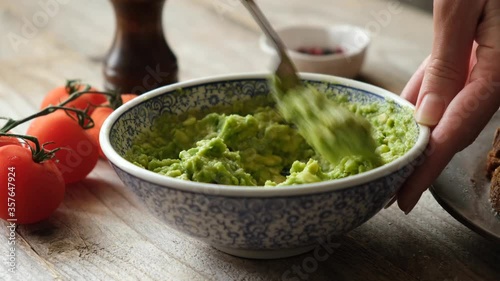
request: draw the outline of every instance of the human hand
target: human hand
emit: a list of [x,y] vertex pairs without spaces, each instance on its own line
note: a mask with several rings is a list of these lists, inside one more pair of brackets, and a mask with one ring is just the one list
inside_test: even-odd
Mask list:
[[416,105],[415,117],[418,123],[432,127],[429,144],[424,154],[426,158],[414,171],[397,194],[398,206],[407,214],[412,210],[425,190],[432,184],[455,154],[473,142],[499,107],[500,103],[500,1],[492,0],[434,0],[434,39],[432,53],[422,64],[407,84],[401,95]]

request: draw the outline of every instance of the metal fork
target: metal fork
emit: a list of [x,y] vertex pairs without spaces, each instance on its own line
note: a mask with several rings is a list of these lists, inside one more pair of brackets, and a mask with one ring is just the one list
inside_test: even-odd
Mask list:
[[281,90],[285,93],[290,89],[297,87],[301,85],[300,80],[297,74],[297,71],[295,66],[287,54],[285,46],[260,9],[253,0],[241,0],[243,4],[251,14],[267,37],[272,42],[273,42],[279,57],[279,62],[275,72],[276,76],[280,81]]

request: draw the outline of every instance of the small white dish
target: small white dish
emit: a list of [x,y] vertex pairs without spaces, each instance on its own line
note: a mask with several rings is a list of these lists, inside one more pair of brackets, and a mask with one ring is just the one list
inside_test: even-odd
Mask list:
[[[276,27],[276,31],[281,38],[288,50],[288,54],[296,66],[299,72],[306,72],[326,74],[339,76],[347,78],[355,78],[360,72],[365,56],[366,50],[370,43],[370,37],[367,31],[362,28],[353,25],[311,26],[298,26]],[[273,43],[268,40],[263,34],[260,38],[260,46],[263,51],[273,56],[273,65],[277,62],[278,58]],[[299,52],[299,48],[324,48],[335,52],[331,54],[313,55]],[[337,53],[334,51],[339,48],[343,52]]]

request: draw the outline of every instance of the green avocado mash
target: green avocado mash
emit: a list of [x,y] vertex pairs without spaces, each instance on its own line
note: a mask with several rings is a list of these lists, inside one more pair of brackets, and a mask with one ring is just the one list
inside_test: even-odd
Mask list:
[[[412,110],[408,108],[400,108],[394,102],[365,104],[349,102],[346,96],[336,95],[329,98],[334,105],[364,118],[354,120],[354,122],[370,122],[360,134],[366,134],[367,143],[354,143],[355,150],[343,147],[338,151],[328,151],[325,159],[308,144],[312,138],[304,139],[296,126],[285,120],[276,108],[276,104],[267,97],[257,98],[251,101],[239,102],[227,107],[213,108],[211,113],[191,112],[181,116],[166,114],[157,119],[151,129],[140,134],[126,155],[127,160],[143,168],[168,176],[186,180],[229,185],[258,186],[273,186],[309,183],[341,178],[360,173],[392,161],[405,153],[414,145],[417,135],[417,127],[413,119]],[[339,127],[340,133],[351,139],[348,120],[345,126]],[[327,141],[333,136],[328,131],[329,136],[314,137],[319,141]],[[330,139],[335,143],[346,144],[345,140]],[[322,134],[322,132],[301,132],[305,134]],[[305,113],[313,119],[315,114]],[[361,148],[358,153],[350,153]]]

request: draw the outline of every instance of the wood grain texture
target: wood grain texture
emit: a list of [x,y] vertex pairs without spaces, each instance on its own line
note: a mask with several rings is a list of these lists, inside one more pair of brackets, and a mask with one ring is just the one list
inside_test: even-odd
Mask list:
[[[500,280],[500,246],[486,240],[457,222],[438,205],[429,193],[425,193],[421,201],[412,213],[406,216],[394,206],[382,211],[366,223],[333,243],[333,250],[325,261],[312,262],[314,252],[290,258],[266,261],[235,258],[223,253],[167,227],[142,208],[106,162],[102,161],[85,181],[68,186],[63,204],[50,219],[42,223],[18,227],[16,233],[18,269],[14,274],[7,272],[3,263],[9,250],[6,223],[0,224],[0,280],[317,280]],[[65,79],[80,78],[95,85],[102,85],[101,63],[111,42],[114,29],[113,10],[106,0],[67,1],[31,39],[15,48],[6,37],[11,31],[22,35],[23,18],[31,19],[41,9],[37,1],[23,0],[0,1],[0,83],[0,116],[21,117],[35,111],[43,96],[48,90],[63,83]],[[430,49],[432,33],[432,20],[430,15],[403,5],[386,20],[380,18],[393,2],[378,0],[313,1],[293,0],[286,1],[260,0],[261,5],[273,24],[283,25],[301,22],[316,24],[350,23],[373,28],[373,40],[360,78],[398,93]],[[255,71],[269,71],[269,57],[260,50],[257,42],[260,32],[236,0],[168,0],[164,12],[164,24],[168,40],[179,60],[181,80],[220,74]]]

